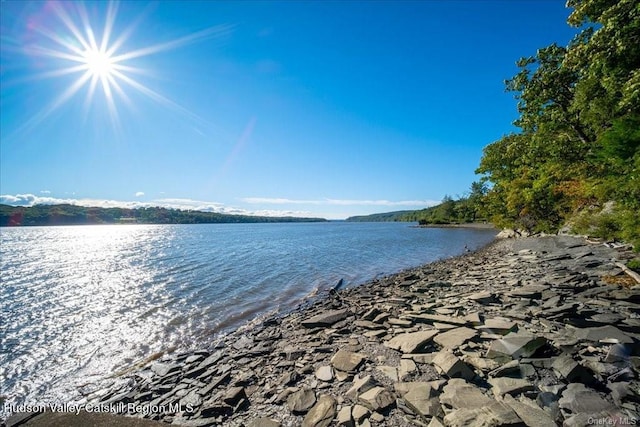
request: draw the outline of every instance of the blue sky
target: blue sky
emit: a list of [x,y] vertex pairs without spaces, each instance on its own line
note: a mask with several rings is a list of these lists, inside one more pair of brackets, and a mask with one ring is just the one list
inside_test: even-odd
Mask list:
[[470,187],[483,147],[511,131],[516,112],[514,96],[504,91],[504,80],[516,74],[515,60],[553,42],[566,44],[576,32],[565,23],[570,12],[562,0],[466,1],[224,2],[203,1],[159,2],[1,2],[0,191],[2,202],[18,205],[61,202],[100,206],[166,206],[241,213],[308,215],[335,219],[360,214],[422,208],[449,195],[463,195]]

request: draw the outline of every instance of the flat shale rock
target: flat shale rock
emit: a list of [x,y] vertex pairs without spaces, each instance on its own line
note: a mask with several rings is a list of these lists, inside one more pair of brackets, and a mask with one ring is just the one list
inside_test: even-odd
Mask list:
[[470,300],[474,301],[480,304],[490,304],[497,301],[494,293],[487,291],[482,291],[467,296],[466,298]]
[[440,399],[441,403],[455,409],[465,408],[470,409],[480,408],[491,403],[493,400],[486,395],[477,387],[461,379],[451,379],[443,389]]
[[175,372],[181,370],[181,365],[176,363],[167,363],[157,362],[151,365],[151,370],[156,374],[161,377],[163,377]]
[[356,377],[353,382],[352,386],[346,393],[347,396],[353,400],[357,399],[359,395],[367,391],[376,386],[376,384],[371,375],[368,375],[363,377]]
[[333,397],[326,395],[322,395],[318,400],[318,401],[308,413],[305,417],[302,423],[302,427],[328,427],[332,422],[337,413],[337,402]]
[[596,327],[591,328],[575,329],[574,334],[579,340],[584,341],[596,342],[603,341],[607,341],[611,343],[616,343],[627,344],[635,342],[631,337],[616,327],[611,325]]
[[316,370],[315,374],[317,378],[322,381],[328,382],[333,380],[334,376],[333,370],[331,366],[321,366]]
[[366,361],[366,356],[362,354],[352,352],[341,349],[332,357],[331,362],[332,366],[336,369],[343,372],[355,372],[365,359]]
[[469,328],[464,327],[460,327],[444,332],[440,333],[432,339],[437,344],[446,349],[458,347],[467,341],[473,338],[477,335],[477,331]]
[[546,339],[543,337],[539,337],[525,333],[510,333],[502,338],[492,342],[487,355],[488,358],[499,359],[516,359],[522,357],[530,357],[541,347],[546,344]]
[[338,310],[324,312],[304,320],[300,323],[307,328],[328,327],[348,317],[350,313],[348,309],[344,309]]
[[281,427],[281,423],[272,419],[264,417],[260,417],[253,420],[247,424],[247,427]]
[[406,353],[416,353],[426,345],[431,342],[432,338],[440,332],[436,330],[427,330],[411,333],[404,333],[396,336],[389,341],[384,343],[385,346]]
[[492,400],[484,406],[480,407],[459,409],[448,414],[444,419],[445,425],[453,427],[480,426],[526,427],[526,425],[510,407],[504,403]]
[[438,416],[442,415],[442,409],[438,397],[433,395],[433,389],[429,384],[423,383],[405,383],[407,390],[402,397],[408,407],[418,415],[425,416]]
[[384,410],[389,407],[395,403],[395,396],[384,387],[376,386],[367,391],[363,393],[359,396],[359,401],[366,407],[372,411],[380,411]]
[[513,378],[503,377],[498,378],[491,378],[487,381],[491,384],[493,393],[497,397],[501,397],[507,394],[511,395],[514,394],[519,394],[528,391],[534,390],[534,386],[528,380],[524,379]]
[[352,406],[343,406],[338,412],[335,418],[336,424],[339,427],[355,427],[354,421],[352,417]]
[[509,406],[528,427],[556,427],[556,422],[542,409],[533,402],[533,404],[528,404],[517,400],[509,395],[505,395],[503,401],[503,402]]
[[518,327],[516,322],[505,318],[491,318],[485,320],[484,324],[475,328],[484,333],[492,334],[505,335],[517,331]]
[[572,383],[574,384],[569,384],[562,394],[559,404],[560,408],[567,410],[570,414],[585,413],[592,413],[614,409],[613,404],[602,398],[596,391],[586,387],[585,385],[578,383]]
[[450,352],[446,351],[441,351],[434,356],[432,363],[445,375],[450,378],[462,378],[469,381],[474,378],[475,374],[471,368]]
[[308,411],[316,402],[316,398],[314,390],[309,389],[303,389],[298,391],[297,391],[290,395],[287,400],[287,406],[291,412],[296,413],[304,413]]
[[588,384],[594,382],[594,379],[591,373],[584,367],[568,355],[564,355],[555,359],[552,365],[552,369],[560,378],[564,378],[568,382],[579,382]]

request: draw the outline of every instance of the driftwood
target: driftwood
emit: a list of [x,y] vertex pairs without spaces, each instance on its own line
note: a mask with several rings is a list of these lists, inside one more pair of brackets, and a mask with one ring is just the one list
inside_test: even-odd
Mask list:
[[639,285],[640,283],[640,275],[623,264],[619,262],[616,262],[615,265],[622,269],[625,273],[635,280]]

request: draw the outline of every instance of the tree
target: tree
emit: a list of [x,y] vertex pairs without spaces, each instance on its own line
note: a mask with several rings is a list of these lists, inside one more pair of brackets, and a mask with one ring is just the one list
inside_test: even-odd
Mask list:
[[616,206],[615,214],[621,223],[612,228],[631,239],[640,239],[640,229],[636,220],[640,202],[640,4],[637,0],[568,0],[568,7],[574,8],[567,22],[580,30],[566,47],[555,44],[539,49],[536,55],[520,59],[517,64],[521,70],[513,78],[506,81],[506,89],[515,93],[519,115],[515,123],[520,132],[507,135],[486,147],[477,170],[491,186],[482,198],[485,209],[498,225],[518,226],[535,230],[553,231],[577,212],[591,206],[613,201]]

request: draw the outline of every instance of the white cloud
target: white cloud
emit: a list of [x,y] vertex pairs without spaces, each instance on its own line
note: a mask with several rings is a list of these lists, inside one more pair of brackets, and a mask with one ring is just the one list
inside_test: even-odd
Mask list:
[[123,208],[162,207],[172,209],[190,210],[228,214],[262,216],[287,216],[306,217],[317,216],[310,212],[306,211],[280,210],[248,210],[226,206],[221,203],[196,200],[181,198],[170,198],[158,199],[146,202],[134,201],[126,201],[95,199],[80,199],[45,197],[38,196],[31,194],[18,194],[16,195],[0,195],[0,203],[16,206],[23,206],[27,207],[41,204],[45,205],[62,204],[68,204],[87,207],[99,207],[104,208],[119,207]]
[[145,193],[141,191],[137,192],[135,194],[136,197],[141,197],[145,195]]
[[51,191],[47,190],[41,190],[40,193],[43,194],[51,194]]
[[439,204],[441,201],[429,200],[408,200],[400,201],[378,200],[361,200],[339,199],[304,200],[299,200],[283,198],[272,198],[251,197],[241,199],[243,202],[251,204],[296,204],[319,205],[361,206],[385,206],[389,207],[400,206],[433,206]]
[[239,199],[245,203],[254,204],[313,204],[318,205],[323,203],[317,200],[295,200],[283,198],[271,198],[251,197]]

